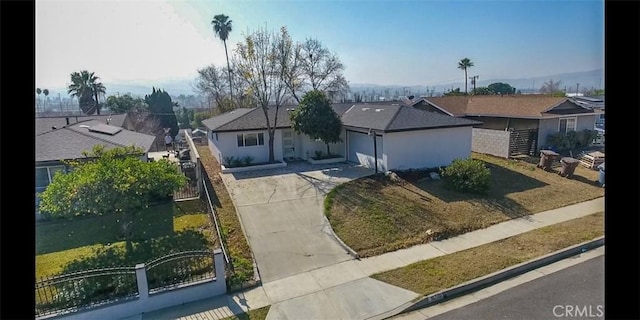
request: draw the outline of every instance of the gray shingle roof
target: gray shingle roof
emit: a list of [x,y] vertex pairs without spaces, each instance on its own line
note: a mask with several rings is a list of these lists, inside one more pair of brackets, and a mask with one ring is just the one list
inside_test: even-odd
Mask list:
[[[421,110],[402,104],[350,104],[331,104],[335,111],[340,116],[344,126],[349,127],[371,129],[389,132],[443,127],[466,126],[480,125],[481,123],[476,121],[448,116]],[[261,108],[239,109],[203,121],[204,125],[210,130],[219,132],[228,131],[255,130],[262,130],[266,129],[264,114]],[[277,127],[282,128],[290,127],[291,123],[288,115],[293,106],[285,107],[279,107]],[[275,108],[271,108],[268,113],[272,124],[274,120]]]
[[108,126],[101,122],[94,120],[88,120],[36,135],[36,146],[35,150],[37,162],[63,160],[82,158],[82,152],[86,150],[91,150],[94,145],[100,144],[110,148],[134,145],[141,148],[146,152],[150,150],[155,140],[154,136],[122,129],[113,135],[90,131],[86,126],[97,126],[95,125]]
[[342,117],[343,125],[348,127],[369,128],[386,132],[416,130],[433,128],[480,125],[481,122],[444,115],[438,113],[421,110],[405,105],[377,105],[357,104],[348,110]]
[[52,127],[61,128],[66,125],[66,118],[68,118],[70,124],[88,120],[97,120],[103,123],[107,123],[107,119],[110,119],[109,124],[118,127],[122,127],[127,116],[126,112],[125,114],[99,115],[66,116],[48,117],[39,117],[35,119],[36,135],[41,134],[45,132],[53,130]]

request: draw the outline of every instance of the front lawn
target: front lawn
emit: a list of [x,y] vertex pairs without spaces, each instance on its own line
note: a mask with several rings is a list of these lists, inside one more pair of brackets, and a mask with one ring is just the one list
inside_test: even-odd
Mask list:
[[[201,199],[181,202],[171,202],[150,207],[137,215],[133,225],[133,250],[129,252],[125,249],[125,242],[120,237],[120,216],[115,214],[85,217],[66,220],[41,221],[36,224],[36,278],[55,275],[64,272],[70,263],[76,260],[95,260],[95,268],[111,266],[119,262],[123,266],[132,266],[138,263],[143,263],[171,252],[190,250],[211,250],[218,246],[214,230]],[[113,250],[119,258],[114,261],[101,261],[99,255],[108,249]]]
[[392,179],[381,174],[357,179],[334,188],[325,198],[325,212],[336,234],[362,257],[377,255],[437,239],[444,238],[487,227],[513,218],[557,208],[604,196],[604,189],[594,184],[598,177],[598,172],[578,166],[572,179],[564,178],[553,172],[546,172],[527,162],[503,159],[474,153],[473,158],[483,161],[491,172],[490,191],[484,196],[461,193],[444,188],[443,180],[428,180],[428,173],[419,171],[399,173],[400,179]]
[[545,255],[575,245],[592,240],[604,235],[604,214],[602,212],[534,230],[515,236],[462,251],[412,264],[407,266],[373,275],[372,278],[422,294],[427,295],[459,285],[466,282]]

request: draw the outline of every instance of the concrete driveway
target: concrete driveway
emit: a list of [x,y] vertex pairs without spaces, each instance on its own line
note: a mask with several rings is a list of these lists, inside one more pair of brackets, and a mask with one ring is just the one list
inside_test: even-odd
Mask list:
[[327,192],[337,185],[361,177],[372,174],[372,170],[359,166],[344,163],[320,166],[297,161],[283,168],[239,173],[229,173],[221,175],[237,209],[254,254],[262,282],[269,282],[314,269],[335,264],[352,258],[338,242],[332,234],[331,228],[323,213],[323,200]]

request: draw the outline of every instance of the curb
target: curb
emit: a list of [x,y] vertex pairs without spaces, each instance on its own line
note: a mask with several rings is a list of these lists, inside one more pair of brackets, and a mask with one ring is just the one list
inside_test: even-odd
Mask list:
[[454,298],[473,292],[536,269],[587,251],[600,247],[604,245],[604,236],[592,240],[581,243],[540,257],[536,259],[518,264],[513,266],[469,281],[459,285],[421,298],[417,301],[406,303],[394,309],[379,315],[368,318],[371,319],[385,319],[400,314],[418,310],[435,305]]
[[335,233],[328,219],[324,213],[323,212],[323,217],[330,232],[334,239],[337,240],[338,244],[344,248],[347,252],[350,255],[356,259],[360,260],[360,257],[358,253],[352,249],[339,238]]

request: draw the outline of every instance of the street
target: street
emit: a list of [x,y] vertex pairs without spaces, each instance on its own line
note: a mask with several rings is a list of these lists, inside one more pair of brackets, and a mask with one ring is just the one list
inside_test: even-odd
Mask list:
[[559,319],[563,318],[572,319],[604,319],[604,256],[599,256],[557,272],[528,282],[472,304],[442,314],[429,319],[440,320],[467,319]]

